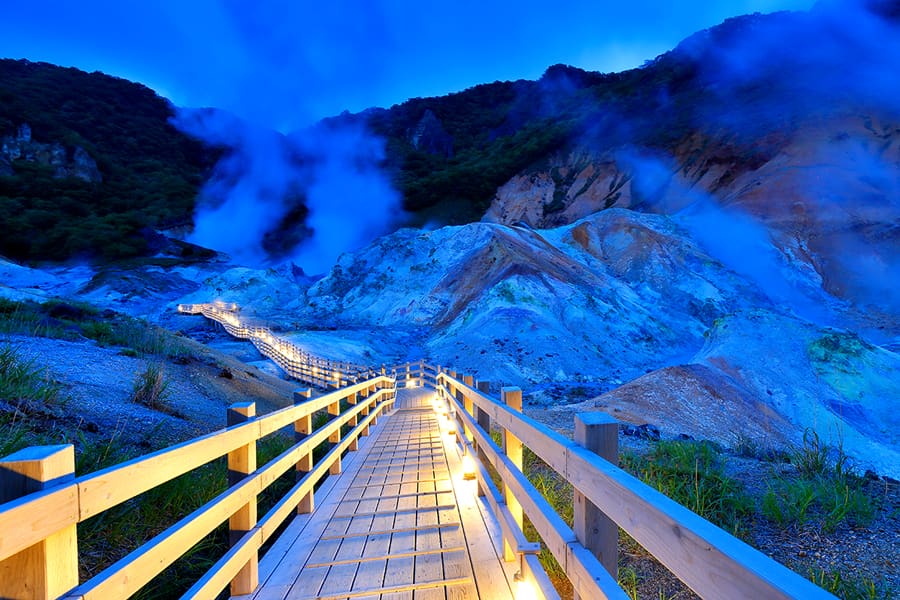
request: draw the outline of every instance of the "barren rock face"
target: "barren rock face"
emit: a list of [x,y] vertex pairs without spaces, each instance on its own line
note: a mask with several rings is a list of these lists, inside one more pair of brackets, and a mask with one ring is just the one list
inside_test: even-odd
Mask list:
[[617,207],[677,216],[704,202],[745,214],[763,226],[774,243],[800,270],[813,272],[824,291],[889,321],[889,328],[897,328],[897,306],[890,305],[883,282],[900,278],[900,227],[900,133],[897,124],[863,116],[833,115],[807,121],[790,133],[754,141],[753,145],[738,145],[696,133],[678,144],[670,154],[622,148],[596,154],[587,146],[551,158],[546,165],[523,172],[500,188],[483,220],[507,224],[522,223],[538,228],[567,225],[595,212]]
[[74,177],[89,182],[98,182],[102,180],[102,176],[93,158],[82,147],[68,149],[59,143],[41,143],[32,139],[30,126],[22,124],[15,136],[5,136],[0,139],[0,176],[15,176],[15,161],[22,160],[48,166],[53,168],[54,178]]

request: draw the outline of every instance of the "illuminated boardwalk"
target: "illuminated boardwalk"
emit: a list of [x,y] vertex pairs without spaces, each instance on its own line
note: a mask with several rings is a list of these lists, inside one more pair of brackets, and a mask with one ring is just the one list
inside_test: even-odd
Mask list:
[[452,436],[443,433],[428,400],[433,393],[420,390],[400,390],[398,400],[400,409],[373,429],[371,437],[360,444],[359,452],[348,454],[342,475],[332,478],[317,492],[315,513],[297,517],[264,558],[260,566],[260,586],[252,599],[362,598],[423,599],[513,598],[510,589],[511,574],[503,567],[477,499],[475,481],[465,481]]

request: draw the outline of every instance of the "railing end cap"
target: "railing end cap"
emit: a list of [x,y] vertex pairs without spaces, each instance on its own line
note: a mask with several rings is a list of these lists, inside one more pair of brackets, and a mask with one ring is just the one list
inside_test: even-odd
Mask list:
[[576,421],[579,421],[586,425],[618,424],[620,422],[610,414],[600,411],[591,411],[589,412],[585,412],[577,413],[575,416]]

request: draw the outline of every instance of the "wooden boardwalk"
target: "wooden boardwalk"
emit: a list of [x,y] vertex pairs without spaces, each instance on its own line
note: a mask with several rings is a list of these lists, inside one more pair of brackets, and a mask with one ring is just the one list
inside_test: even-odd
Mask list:
[[476,482],[464,480],[453,436],[441,432],[437,416],[430,406],[431,390],[416,389],[398,391],[398,410],[372,430],[372,435],[360,443],[359,450],[346,456],[342,475],[330,478],[317,492],[315,512],[297,517],[260,562],[260,586],[252,596],[240,596],[257,600],[295,600],[317,598],[354,598],[404,600],[498,599],[511,598],[512,564],[505,567],[498,555],[499,535],[476,496]]

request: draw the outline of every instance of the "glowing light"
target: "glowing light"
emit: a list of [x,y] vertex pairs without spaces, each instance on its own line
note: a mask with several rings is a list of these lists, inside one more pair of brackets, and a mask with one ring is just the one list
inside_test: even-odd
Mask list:
[[515,587],[514,595],[516,600],[537,600],[539,596],[538,595],[534,585],[519,572],[514,575]]
[[463,457],[462,461],[464,480],[470,480],[475,479],[475,464],[471,454],[467,453]]

